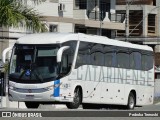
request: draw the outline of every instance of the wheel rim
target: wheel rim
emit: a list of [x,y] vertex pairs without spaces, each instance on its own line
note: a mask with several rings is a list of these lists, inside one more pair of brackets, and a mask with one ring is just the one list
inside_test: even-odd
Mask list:
[[134,108],[135,102],[134,103],[134,98],[131,96],[129,100],[129,108],[132,109]]

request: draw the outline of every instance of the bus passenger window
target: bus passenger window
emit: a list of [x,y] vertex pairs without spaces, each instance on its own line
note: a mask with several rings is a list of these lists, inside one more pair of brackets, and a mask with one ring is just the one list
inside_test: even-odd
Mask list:
[[139,52],[134,52],[134,56],[135,64],[135,69],[137,70],[141,70],[141,61],[142,57],[141,59],[141,53]]
[[112,53],[106,53],[105,56],[105,66],[110,67],[112,67],[112,61],[113,57]]
[[134,54],[132,52],[130,55],[130,69],[135,69],[135,61]]
[[141,62],[142,70],[147,70],[147,55],[142,55]]
[[103,45],[99,44],[93,44],[93,46],[91,48],[91,64],[94,65],[99,66],[103,66],[104,64],[104,56]]
[[129,54],[127,53],[117,53],[118,67],[121,68],[129,68]]
[[149,55],[142,55],[142,70],[147,70],[145,71],[149,70],[153,68],[153,56]]
[[153,68],[153,57],[154,56],[150,55],[148,56],[147,57],[147,70],[149,70]]
[[69,73],[71,69],[74,57],[75,51],[77,44],[77,42],[75,41],[69,41],[71,42],[66,42],[61,45],[64,46],[70,46],[70,48],[64,51],[62,57],[61,68],[60,73],[64,74],[61,76],[63,76]]
[[91,54],[90,56],[90,51],[89,44],[91,43],[84,42],[80,42],[78,53],[77,57],[76,64],[75,68],[77,68],[83,65],[87,65],[91,64],[90,59]]

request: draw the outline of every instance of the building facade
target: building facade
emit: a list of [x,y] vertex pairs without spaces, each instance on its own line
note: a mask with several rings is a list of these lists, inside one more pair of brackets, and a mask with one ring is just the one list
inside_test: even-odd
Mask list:
[[[68,32],[77,33],[77,32],[89,34],[103,35],[104,36],[115,38],[116,34],[116,30],[125,30],[124,17],[125,16],[120,16],[124,18],[123,19],[119,21],[115,18],[117,18],[116,9],[115,11],[116,5],[116,0],[42,0],[42,2],[38,4],[34,4],[34,0],[24,0],[24,4],[28,5],[32,7],[40,13],[40,16],[43,16],[42,22],[44,22],[47,27],[49,32]],[[1,26],[0,29],[0,53],[2,52],[4,48],[12,46],[19,37],[32,33],[32,32],[26,29],[25,26],[22,25],[17,28],[9,27],[11,28],[5,28]]]
[[127,39],[125,36],[126,36],[126,31],[124,30],[117,30],[117,33],[116,38],[120,40],[126,40],[126,39],[130,42],[141,44],[145,44],[150,46],[154,49],[155,53],[155,64],[158,68],[160,65],[160,1],[158,0],[128,0],[128,8],[126,8],[127,2],[126,4],[126,0],[117,0],[116,3],[116,13],[127,13],[127,9],[128,11],[128,23],[129,25],[126,24],[126,30],[128,26],[129,31],[129,35]]

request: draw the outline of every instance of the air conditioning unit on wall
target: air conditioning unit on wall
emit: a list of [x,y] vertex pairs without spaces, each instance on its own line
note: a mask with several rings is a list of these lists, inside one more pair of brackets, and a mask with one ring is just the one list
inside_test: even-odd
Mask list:
[[63,11],[64,13],[65,9],[65,4],[61,3],[59,3],[58,8],[59,11]]

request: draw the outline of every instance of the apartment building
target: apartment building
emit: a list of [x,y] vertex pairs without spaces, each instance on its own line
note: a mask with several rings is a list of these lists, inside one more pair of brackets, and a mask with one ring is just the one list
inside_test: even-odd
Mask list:
[[[129,23],[128,28],[129,26],[129,35],[127,39],[130,42],[141,44],[146,44],[152,47],[155,51],[155,62],[156,66],[160,67],[160,0],[128,0],[128,7],[129,13],[128,17]],[[116,11],[117,15],[119,13],[121,14],[126,13],[126,0],[117,0],[116,3]],[[117,30],[117,33],[116,38],[120,40],[126,40],[125,35],[126,37],[126,31],[122,30]]]
[[[34,0],[24,0],[24,4],[28,5],[32,7],[40,13],[40,15],[44,17],[45,18],[41,20],[46,24],[49,32],[79,32],[89,34],[96,34],[114,38],[116,34],[116,30],[125,30],[124,17],[125,16],[120,16],[124,19],[118,21],[116,18],[117,18],[116,9],[115,11],[116,4],[116,0],[44,0],[39,4],[34,4]],[[24,26],[20,26],[17,28],[9,27],[11,28],[5,28],[1,26],[0,29],[0,53],[1,53],[3,49],[9,46],[13,46],[13,45],[18,38],[24,35],[32,33],[31,31],[27,30]]]

